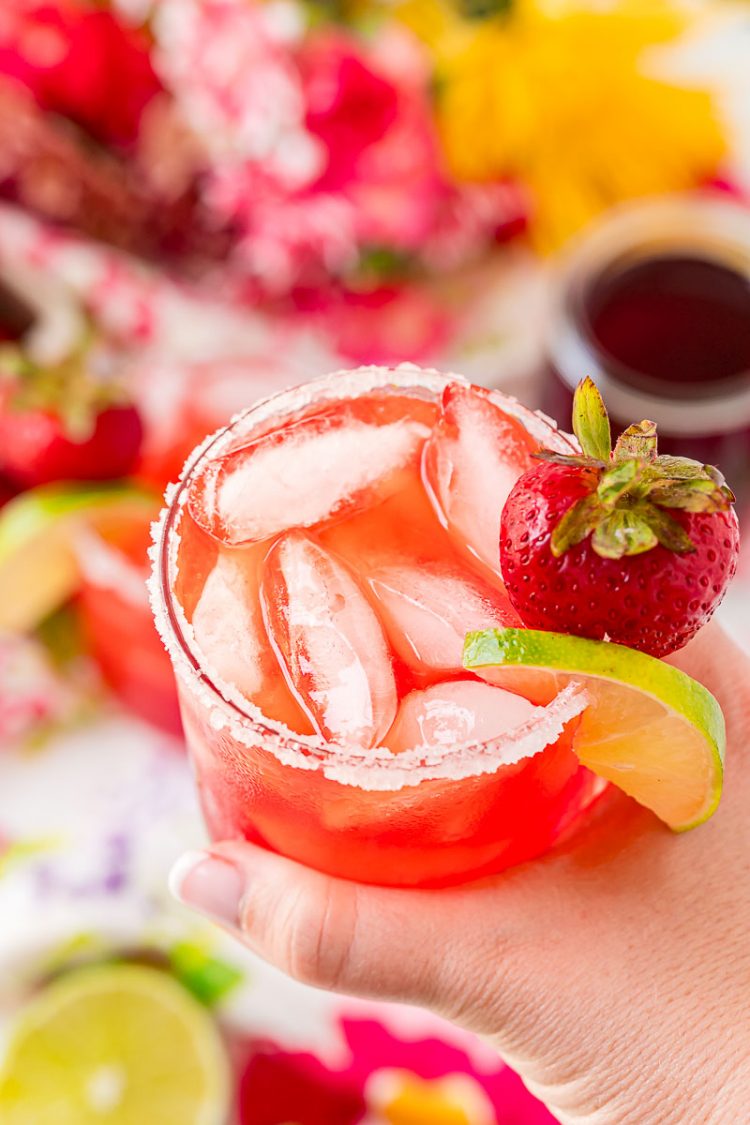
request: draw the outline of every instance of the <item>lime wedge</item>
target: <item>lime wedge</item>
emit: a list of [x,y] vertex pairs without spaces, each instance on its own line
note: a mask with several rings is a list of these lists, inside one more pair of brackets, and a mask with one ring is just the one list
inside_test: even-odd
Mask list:
[[154,497],[132,485],[119,483],[111,485],[85,485],[63,484],[46,485],[23,493],[7,504],[0,512],[0,629],[16,632],[32,628],[76,591],[78,583],[78,569],[72,545],[77,528],[84,522],[115,523],[127,512],[138,510],[146,518],[158,509]]
[[0,1076],[0,1119],[4,1125],[146,1125],[223,1125],[228,1114],[229,1070],[220,1035],[209,1012],[170,976],[156,969],[130,965],[112,965],[74,971],[46,988],[24,1011],[12,1037]]
[[547,704],[568,682],[580,682],[591,699],[574,737],[574,749],[583,764],[627,793],[676,830],[685,830],[706,821],[716,809],[721,795],[725,741],[724,717],[717,701],[702,685],[674,667],[625,646],[558,633],[509,628],[468,633],[464,648],[463,665],[486,681],[524,696],[537,704]]

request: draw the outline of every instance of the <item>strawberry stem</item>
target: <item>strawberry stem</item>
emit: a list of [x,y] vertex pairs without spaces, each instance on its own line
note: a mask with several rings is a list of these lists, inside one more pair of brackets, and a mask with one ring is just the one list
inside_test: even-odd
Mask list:
[[86,330],[69,353],[54,363],[40,364],[15,344],[0,346],[0,390],[5,383],[8,389],[7,401],[11,409],[22,411],[42,411],[56,416],[66,436],[72,441],[83,442],[92,435],[98,415],[109,407],[125,405],[130,399],[123,381],[112,369],[112,361],[99,347],[94,331]]
[[572,547],[591,537],[591,548],[602,557],[613,559],[644,553],[659,544],[678,554],[690,553],[696,549],[681,523],[670,511],[713,513],[727,510],[735,499],[718,469],[686,458],[658,455],[657,426],[648,419],[630,426],[619,436],[613,453],[609,418],[600,391],[588,376],[577,385],[573,405],[573,428],[582,450],[581,455],[565,455],[543,450],[536,457],[563,466],[587,470],[592,484],[591,491],[572,505],[553,530],[550,547],[553,555],[559,557]]

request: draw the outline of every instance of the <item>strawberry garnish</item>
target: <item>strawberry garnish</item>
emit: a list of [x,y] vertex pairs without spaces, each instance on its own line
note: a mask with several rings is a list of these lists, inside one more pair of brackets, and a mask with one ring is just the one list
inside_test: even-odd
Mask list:
[[15,346],[4,347],[0,353],[0,472],[19,487],[26,488],[56,480],[69,479],[103,480],[125,476],[133,469],[139,454],[143,433],[141,419],[120,381],[95,369],[101,361],[87,338],[74,352],[56,364],[40,365]]
[[612,449],[609,418],[601,396],[591,378],[581,381],[574,398],[573,428],[583,452],[569,455],[545,450],[536,455],[540,463],[518,479],[503,509],[500,544],[501,566],[510,599],[527,626],[613,640],[661,657],[681,647],[707,621],[717,607],[736,568],[739,537],[733,494],[717,469],[686,458],[658,455],[656,424],[648,420],[627,427]]

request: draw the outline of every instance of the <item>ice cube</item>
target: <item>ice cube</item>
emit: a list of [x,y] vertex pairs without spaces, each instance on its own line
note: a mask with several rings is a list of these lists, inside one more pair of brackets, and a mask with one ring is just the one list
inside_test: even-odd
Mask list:
[[192,621],[194,613],[206,581],[215,566],[220,548],[216,541],[194,522],[188,513],[184,509],[179,524],[179,541],[176,571],[174,581],[174,591],[177,601],[181,604],[188,621]]
[[443,395],[441,417],[424,447],[422,467],[424,484],[440,521],[445,526],[458,549],[474,561],[478,561],[497,577],[500,573],[499,550],[500,517],[505,500],[519,476],[534,464],[531,455],[540,448],[540,442],[531,436],[519,421],[496,406],[482,389],[455,383],[448,386]]
[[387,642],[376,614],[349,569],[303,531],[290,531],[274,543],[266,558],[261,588],[261,598],[266,625],[287,675],[288,682],[319,733],[329,741],[367,746],[378,743],[393,721],[397,704],[397,691]]
[[395,754],[417,746],[451,748],[470,742],[486,742],[518,727],[530,720],[535,710],[531,703],[519,696],[475,680],[467,679],[446,682],[411,692],[401,702],[396,719],[383,741]]
[[306,717],[289,692],[265,631],[259,603],[258,578],[259,557],[252,549],[248,551],[219,551],[215,565],[208,576],[195,609],[192,621],[195,641],[210,677],[219,679],[217,686],[228,684],[236,688],[245,698],[254,703],[269,717],[282,722],[300,733],[310,733],[311,729]]
[[253,566],[239,553],[224,552],[219,553],[216,563],[207,578],[193,616],[193,627],[195,640],[210,669],[222,679],[234,685],[248,698],[254,699],[262,690],[265,677],[263,665],[270,652],[261,617]]
[[465,634],[473,630],[522,625],[521,621],[505,594],[481,580],[447,564],[426,563],[419,565],[386,566],[374,571],[369,578],[369,584],[379,603],[379,615],[385,627],[392,647],[406,664],[420,672],[460,672],[462,668],[462,653]]
[[362,505],[374,503],[399,488],[399,471],[416,463],[429,430],[423,423],[407,417],[379,425],[367,420],[355,406],[320,412],[230,451],[226,456],[209,461],[191,485],[189,500],[192,517],[214,537],[231,546],[267,539],[291,527],[309,527]]

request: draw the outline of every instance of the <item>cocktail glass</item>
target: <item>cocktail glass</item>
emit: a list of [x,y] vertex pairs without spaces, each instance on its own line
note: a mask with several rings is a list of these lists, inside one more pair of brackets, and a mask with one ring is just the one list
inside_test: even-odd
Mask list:
[[503,591],[497,560],[499,516],[504,497],[540,444],[571,452],[571,444],[549,421],[501,395],[471,387],[461,379],[406,366],[395,369],[365,368],[315,381],[258,403],[198,449],[168,497],[156,538],[151,595],[157,622],[175,668],[183,720],[206,823],[213,838],[243,837],[331,874],[384,885],[438,887],[497,871],[545,852],[576,820],[603,787],[577,760],[570,743],[585,701],[573,686],[543,709],[481,683],[460,667],[462,633],[481,626],[519,623]]

